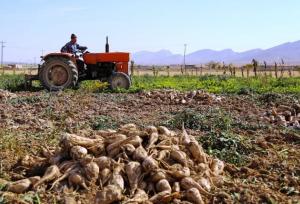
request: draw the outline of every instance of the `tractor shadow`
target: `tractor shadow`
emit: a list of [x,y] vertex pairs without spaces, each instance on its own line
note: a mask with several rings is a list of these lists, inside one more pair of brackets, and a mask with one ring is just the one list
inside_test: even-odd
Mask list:
[[38,92],[43,91],[46,89],[40,85],[39,81],[34,81],[34,84],[28,84],[24,83],[19,85],[20,86],[15,87],[14,93],[15,92],[19,92],[23,91],[30,92]]

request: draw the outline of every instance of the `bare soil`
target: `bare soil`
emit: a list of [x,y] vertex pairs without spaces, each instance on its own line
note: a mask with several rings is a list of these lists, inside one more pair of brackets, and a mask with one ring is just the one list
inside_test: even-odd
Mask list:
[[[116,128],[123,124],[134,123],[142,127],[149,125],[166,125],[177,132],[181,131],[180,127],[173,126],[171,122],[178,113],[188,109],[207,117],[207,121],[214,123],[216,118],[208,118],[208,110],[217,109],[229,115],[231,119],[230,134],[238,135],[241,139],[239,145],[248,146],[243,162],[226,162],[225,173],[225,180],[220,188],[214,190],[214,196],[207,202],[212,203],[300,203],[300,132],[291,128],[281,127],[262,120],[262,115],[278,103],[286,104],[297,103],[291,96],[282,96],[280,101],[268,101],[265,96],[252,95],[238,96],[234,95],[222,96],[222,100],[201,99],[186,103],[174,103],[163,98],[148,97],[146,93],[128,94],[106,94],[80,93],[76,91],[55,93],[39,92],[20,92],[13,96],[0,99],[0,178],[11,181],[26,177],[34,172],[23,169],[18,162],[26,155],[39,155],[42,146],[55,147],[61,134],[65,132],[75,133],[79,135],[88,135],[97,129]],[[33,192],[17,196],[1,191],[0,185],[0,203],[10,202],[15,203],[64,203],[65,195],[74,197],[82,203],[90,203],[97,189],[89,191],[80,190],[76,192],[66,192],[44,191],[38,192],[38,196]],[[213,131],[217,134],[225,130],[224,126],[210,130],[206,130],[199,128],[187,129],[188,133],[198,137],[200,141]],[[211,153],[211,149],[207,149],[207,153]],[[225,117],[223,115],[213,117]],[[35,173],[40,173],[37,169]]]

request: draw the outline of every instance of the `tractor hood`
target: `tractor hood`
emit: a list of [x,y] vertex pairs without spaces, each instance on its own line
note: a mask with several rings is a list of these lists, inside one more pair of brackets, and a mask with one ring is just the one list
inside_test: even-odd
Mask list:
[[108,53],[86,53],[83,55],[84,61],[87,64],[96,64],[100,62],[112,62],[116,63],[121,62],[129,62],[129,60],[130,54],[125,52],[112,52]]

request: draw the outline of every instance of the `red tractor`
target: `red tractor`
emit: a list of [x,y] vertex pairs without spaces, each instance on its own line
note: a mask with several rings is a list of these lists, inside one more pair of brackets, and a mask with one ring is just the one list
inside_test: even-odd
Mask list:
[[116,89],[120,88],[127,89],[131,86],[130,76],[128,67],[129,59],[129,53],[123,52],[109,52],[108,37],[106,40],[106,53],[91,53],[87,52],[74,54],[64,53],[52,53],[42,56],[42,65],[39,66],[38,75],[26,75],[25,77],[27,82],[31,83],[32,80],[40,80],[41,84],[47,89],[51,91],[56,91],[74,87],[81,81],[86,80],[99,80],[108,82],[111,89]]

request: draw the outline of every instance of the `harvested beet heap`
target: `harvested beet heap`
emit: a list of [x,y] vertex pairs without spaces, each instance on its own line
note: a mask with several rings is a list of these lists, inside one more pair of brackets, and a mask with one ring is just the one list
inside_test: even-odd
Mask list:
[[43,149],[43,158],[26,156],[22,161],[22,165],[29,169],[38,166],[45,166],[43,177],[36,176],[14,182],[7,182],[5,189],[10,192],[19,193],[46,188],[56,192],[64,188],[72,189],[80,191],[95,188],[99,189],[94,199],[95,204],[107,204],[116,202],[129,203],[167,203],[171,202],[178,203],[184,202],[189,203],[203,203],[212,196],[211,189],[222,183],[223,162],[207,155],[193,136],[189,136],[184,129],[180,135],[163,127],[150,126],[140,130],[133,124],[127,124],[116,130],[98,131],[94,138],[89,138],[67,133],[62,135],[59,147],[55,150]]

